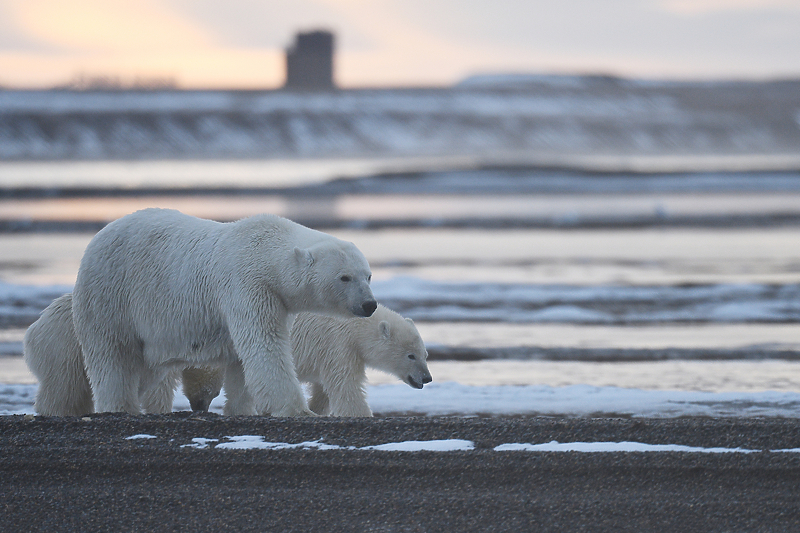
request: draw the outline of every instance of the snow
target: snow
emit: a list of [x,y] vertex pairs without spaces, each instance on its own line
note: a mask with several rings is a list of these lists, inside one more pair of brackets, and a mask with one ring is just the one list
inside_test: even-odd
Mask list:
[[[480,117],[561,116],[617,117],[623,115],[642,117],[656,116],[665,120],[677,121],[678,116],[685,122],[690,118],[669,99],[636,95],[603,96],[587,95],[548,95],[460,90],[387,91],[344,91],[301,95],[279,92],[246,95],[222,92],[100,92],[0,91],[0,110],[9,113],[69,114],[90,113],[150,113],[157,114],[186,113],[243,113],[262,114],[287,113],[304,128],[309,128],[309,115],[340,115],[342,119],[353,117],[376,116],[391,124],[391,117],[401,114],[423,117],[430,114]],[[299,138],[308,139],[313,131],[298,134]],[[375,124],[376,130],[383,124]],[[321,131],[322,137],[329,132]]]
[[496,446],[493,451],[557,452],[611,453],[616,452],[672,452],[695,453],[756,453],[762,450],[758,450],[739,448],[728,448],[714,447],[710,448],[668,444],[650,444],[635,442],[574,442],[560,443],[555,440],[548,443],[537,444],[523,443],[509,443]]
[[[365,450],[388,451],[434,451],[438,452],[455,451],[468,451],[474,449],[474,445],[471,441],[456,439],[421,441],[409,441],[388,443],[380,445],[361,447],[331,445],[324,443],[321,439],[296,443],[275,442],[265,441],[264,437],[256,435],[241,435],[239,436],[226,436],[227,441],[215,445],[213,449],[234,450],[263,450],[312,449],[325,451],[330,450]],[[192,438],[192,444],[186,444],[181,447],[204,449],[218,439]]]
[[[371,408],[378,415],[467,416],[550,416],[577,417],[650,417],[665,418],[695,416],[723,418],[730,417],[769,417],[800,418],[800,393],[767,391],[759,392],[709,392],[666,390],[646,390],[627,388],[580,385],[557,387],[542,385],[510,386],[473,386],[452,382],[428,384],[423,390],[413,389],[402,383],[368,386],[368,397]],[[0,415],[15,415],[32,414],[37,385],[0,384]],[[174,410],[189,410],[189,403],[183,395],[177,394]],[[221,414],[225,398],[221,395],[211,403],[211,411]]]
[[294,444],[274,442],[266,442],[262,436],[244,435],[242,436],[236,436],[224,437],[230,440],[216,445],[214,449],[246,450],[247,449],[269,449],[273,450],[292,449],[310,449],[327,450],[340,449],[340,447],[332,445],[325,444],[320,440],[303,442]]
[[585,86],[591,79],[584,76],[575,75],[549,74],[507,73],[494,73],[492,74],[478,74],[470,76],[464,79],[457,84],[458,87],[478,88],[498,88],[521,87],[533,85],[544,85],[559,88],[577,88]]
[[[493,159],[550,157],[574,164],[581,157],[611,151],[620,154],[717,154],[737,153],[770,155],[782,151],[795,155],[796,137],[775,117],[795,114],[794,101],[776,97],[769,84],[729,85],[722,96],[733,91],[735,102],[721,109],[712,105],[698,114],[698,89],[703,85],[663,87],[625,83],[602,77],[541,76],[528,78],[474,78],[454,88],[363,90],[342,90],[328,93],[296,94],[284,91],[227,92],[215,91],[0,91],[0,159],[27,159],[147,157],[263,157],[391,155],[475,155]],[[763,107],[771,112],[753,113]]]
[[369,401],[374,413],[417,413],[430,416],[471,415],[534,415],[584,417],[601,416],[662,417],[702,416],[717,417],[748,417],[771,416],[794,418],[800,417],[800,394],[791,392],[755,392],[751,393],[729,392],[719,393],[688,391],[646,390],[582,385],[555,387],[540,385],[516,386],[469,386],[453,382],[433,383],[418,391],[399,385],[382,385],[369,387]]
[[[475,451],[474,441],[459,439],[389,442],[384,444],[359,447],[327,444],[320,439],[295,443],[265,441],[263,436],[254,435],[224,436],[227,441],[214,445],[220,439],[198,437],[192,438],[192,443],[181,445],[182,448],[206,449],[212,445],[214,449],[229,450],[315,450],[328,451],[332,450],[361,451],[415,452],[425,451],[433,452]],[[493,447],[494,452],[568,452],[591,453],[642,453],[665,452],[719,454],[726,453],[739,453],[744,454],[759,453],[765,450],[741,448],[709,447],[702,447],[672,444],[653,444],[627,441],[617,442],[564,442],[553,441],[546,443],[535,444],[529,443],[506,443]],[[774,453],[800,453],[800,448],[767,450]],[[134,435],[125,439],[155,439],[150,435]]]
[[446,440],[412,441],[395,442],[378,445],[358,448],[364,450],[393,451],[469,451],[475,449],[473,441],[458,439],[448,439]]
[[210,438],[202,438],[198,437],[192,439],[192,444],[185,444],[180,447],[186,447],[200,449],[204,449],[209,447],[212,443],[220,441],[218,439]]
[[157,437],[153,435],[145,434],[138,434],[127,437],[126,440],[130,440],[149,439],[156,439]]

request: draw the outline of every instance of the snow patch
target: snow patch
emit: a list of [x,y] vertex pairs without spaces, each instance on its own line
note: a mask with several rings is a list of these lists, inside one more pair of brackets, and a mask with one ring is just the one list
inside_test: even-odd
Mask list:
[[558,452],[611,453],[620,452],[672,452],[695,453],[756,453],[762,451],[742,448],[729,448],[715,447],[709,448],[670,444],[651,444],[636,442],[574,442],[560,443],[556,440],[548,443],[537,444],[523,443],[513,443],[503,444],[495,447],[493,451]]
[[264,441],[264,436],[248,435],[240,436],[225,436],[230,442],[224,442],[216,445],[215,449],[247,450],[254,449],[280,450],[289,449],[307,449],[330,450],[343,449],[338,446],[325,444],[320,440],[303,442],[294,444],[279,442],[272,442]]
[[185,444],[181,446],[182,448],[186,447],[198,449],[204,449],[209,447],[209,445],[215,442],[218,442],[219,439],[210,438],[203,438],[199,437],[197,438],[193,438],[191,444]]
[[[430,383],[422,390],[413,389],[404,384],[377,385],[368,387],[369,404],[377,415],[471,416],[480,415],[503,416],[535,416],[598,417],[609,416],[669,418],[691,416],[722,418],[778,417],[792,419],[800,418],[800,393],[767,391],[761,392],[726,392],[720,393],[671,390],[648,390],[582,385],[555,387],[544,385],[527,385],[473,386],[452,382]],[[34,401],[38,385],[0,384],[0,415],[17,415],[34,414]],[[243,436],[231,442],[228,447],[235,447],[240,440],[243,445],[250,446],[263,438],[254,435],[250,441]],[[175,405],[175,410],[189,410],[188,401],[178,393]],[[211,405],[211,412],[221,413],[225,398],[219,396]],[[304,443],[306,447],[319,446],[313,443]],[[263,447],[275,446],[264,442]]]
[[468,451],[474,449],[474,443],[468,440],[454,439],[449,439],[445,440],[411,441],[396,442],[364,447],[358,449],[365,450],[394,451]]

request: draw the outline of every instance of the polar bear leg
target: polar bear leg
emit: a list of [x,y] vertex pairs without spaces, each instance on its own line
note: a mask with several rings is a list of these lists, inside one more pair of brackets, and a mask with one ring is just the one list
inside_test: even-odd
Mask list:
[[149,369],[145,371],[140,383],[140,396],[141,406],[145,413],[150,413],[163,414],[172,412],[173,408],[174,393],[177,386],[180,370],[173,369],[165,373]]
[[126,412],[132,414],[141,414],[139,398],[139,384],[144,370],[142,350],[131,342],[107,342],[104,338],[113,338],[112,334],[105,336],[95,335],[83,342],[85,367],[94,393],[95,407],[96,412]]
[[254,415],[256,413],[252,396],[247,392],[242,364],[238,359],[227,366],[225,371],[224,386],[226,396],[226,400],[223,411],[225,415]]
[[330,406],[330,413],[332,416],[353,417],[372,417],[373,414],[368,404],[365,393],[359,383],[354,381],[350,381],[345,383],[338,383],[336,387],[328,387]]
[[323,388],[321,384],[317,383],[312,383],[311,392],[311,397],[309,403],[309,409],[315,413],[321,415],[329,414],[330,411],[329,406],[329,399],[328,395]]
[[296,374],[291,353],[287,350],[274,350],[265,357],[252,357],[243,360],[243,365],[246,388],[252,395],[256,411],[259,415],[286,416],[315,416],[308,408],[304,393]]
[[[243,369],[244,385],[252,398],[257,414],[277,416],[315,416],[308,408],[306,399],[296,373],[289,340],[289,319],[286,314],[284,305],[269,295],[261,295],[260,300],[256,302],[230,309],[228,316],[228,325],[234,348]],[[226,391],[228,384],[228,380],[226,375]],[[254,329],[253,324],[260,326]]]

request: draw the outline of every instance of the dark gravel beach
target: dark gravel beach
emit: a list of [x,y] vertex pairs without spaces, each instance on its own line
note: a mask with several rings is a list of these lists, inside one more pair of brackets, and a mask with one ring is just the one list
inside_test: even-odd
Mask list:
[[[256,417],[242,418],[184,412],[158,416],[92,415],[89,419],[0,416],[0,491],[0,531],[533,531],[800,531],[800,453],[658,453],[497,452],[493,447],[506,443],[625,441],[696,446],[774,450],[800,447],[800,421],[777,419],[631,419],[465,418],[285,419]],[[198,437],[218,439],[238,435],[258,435],[270,442],[296,443],[321,439],[326,444],[357,447],[410,440],[463,439],[474,441],[476,450],[451,452],[397,452],[354,450],[230,450],[181,447]],[[139,433],[156,438],[126,440]]]

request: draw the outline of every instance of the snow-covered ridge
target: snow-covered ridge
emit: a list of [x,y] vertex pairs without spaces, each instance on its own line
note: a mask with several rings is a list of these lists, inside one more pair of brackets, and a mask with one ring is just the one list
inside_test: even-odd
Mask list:
[[533,82],[468,82],[452,88],[363,90],[345,90],[326,93],[298,93],[272,91],[0,91],[0,159],[60,159],[230,157],[469,155],[497,156],[508,153],[581,154],[604,153],[767,154],[799,152],[800,132],[796,121],[800,100],[795,82],[707,84],[632,83],[564,77],[553,80],[545,77]]
[[686,120],[675,115],[678,111],[669,99],[626,94],[616,98],[589,98],[573,95],[551,95],[532,98],[528,95],[463,91],[428,90],[424,91],[351,91],[300,94],[283,92],[249,93],[218,92],[116,92],[0,91],[0,111],[7,113],[35,113],[55,115],[89,113],[238,113],[266,114],[277,113],[368,115],[391,113],[422,115],[426,114],[500,117],[557,116],[567,114],[600,117],[654,113],[669,121]]

